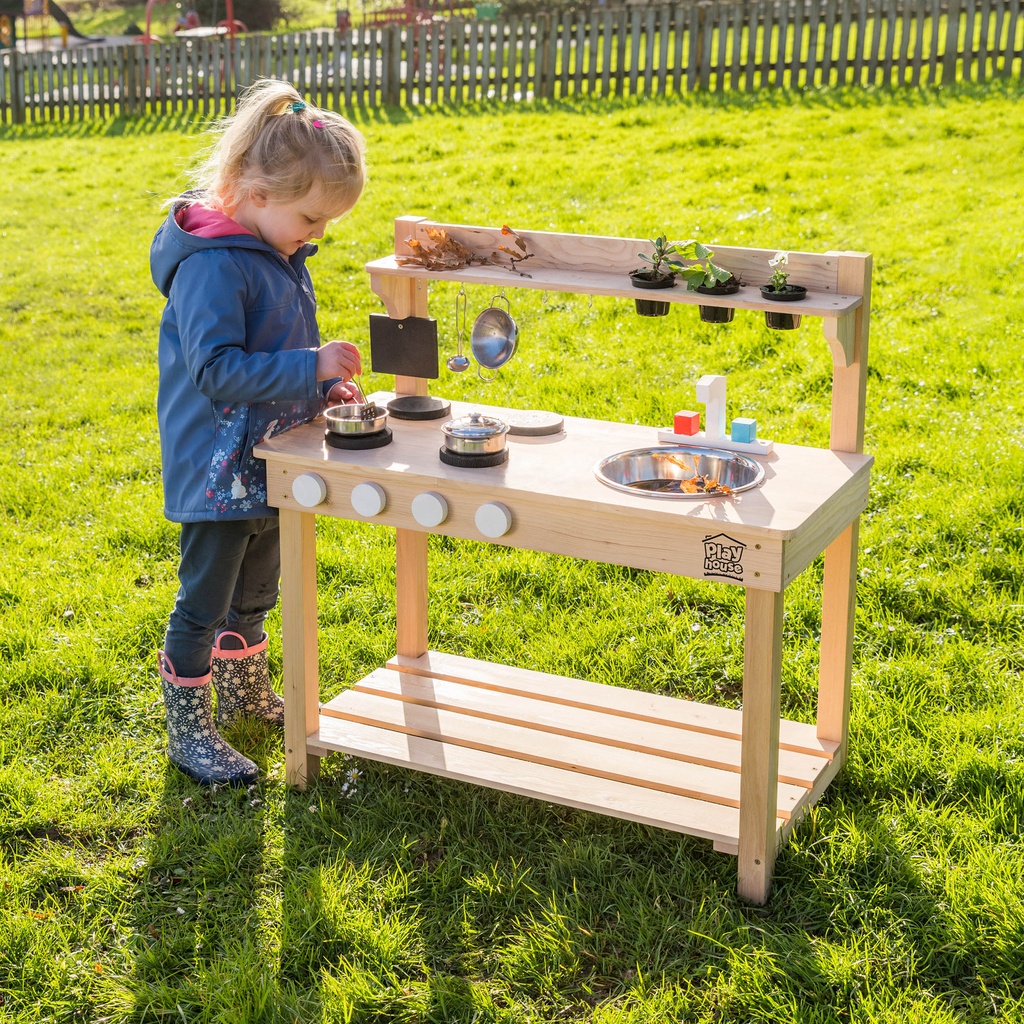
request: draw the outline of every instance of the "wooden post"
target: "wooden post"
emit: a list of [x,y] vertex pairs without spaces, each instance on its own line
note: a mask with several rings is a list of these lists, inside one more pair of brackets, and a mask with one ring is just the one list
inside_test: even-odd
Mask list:
[[[396,654],[417,657],[427,652],[428,559],[427,554],[427,533],[398,528],[396,534]],[[400,319],[412,316],[426,316],[428,311],[428,290],[425,282],[415,279],[398,278],[388,275],[371,275],[371,287],[385,303],[389,316]],[[425,218],[406,215],[395,219],[394,246],[396,255],[412,253],[406,241]],[[396,376],[396,393],[427,395],[427,381],[421,378]]]
[[303,790],[319,770],[319,757],[307,753],[307,737],[319,728],[318,626],[317,613],[315,530],[315,514],[281,508],[280,515],[283,671],[284,680],[286,783]]
[[782,640],[784,593],[747,588],[744,651],[743,700],[738,864],[738,892],[741,897],[759,905],[766,901],[770,887],[778,839],[777,818]]
[[[823,574],[822,623],[819,663],[819,684],[817,732],[820,739],[835,741],[842,745],[835,755],[841,761],[845,759],[850,709],[859,525],[855,520],[826,548]],[[832,349],[834,364],[830,449],[861,453],[863,445],[870,312],[872,260],[868,253],[836,253],[839,262],[837,288],[841,294],[860,294],[864,299],[849,321],[841,325],[836,320],[825,320],[823,326]],[[842,348],[837,343],[839,333],[845,334]]]
[[[426,282],[416,279],[371,273],[371,289],[383,302],[389,316],[396,319],[404,319],[410,316],[426,317],[428,310],[428,287]],[[395,255],[409,255],[413,250],[406,244],[406,239],[414,234],[416,226],[427,218],[412,216],[396,217],[394,232]],[[427,395],[427,380],[420,378],[396,375],[395,390],[397,394]]]

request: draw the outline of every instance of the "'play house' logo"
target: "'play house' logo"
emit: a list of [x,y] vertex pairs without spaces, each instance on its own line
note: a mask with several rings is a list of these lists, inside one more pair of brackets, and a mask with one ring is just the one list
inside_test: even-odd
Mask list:
[[742,582],[744,573],[742,561],[746,545],[724,534],[705,537],[703,542],[704,552],[704,576],[722,578],[737,582]]

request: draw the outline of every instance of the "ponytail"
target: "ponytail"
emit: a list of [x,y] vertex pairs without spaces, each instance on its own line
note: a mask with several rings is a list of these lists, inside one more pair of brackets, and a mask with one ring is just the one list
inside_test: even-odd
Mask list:
[[220,136],[194,175],[195,184],[205,195],[206,203],[222,208],[233,208],[257,192],[276,202],[292,202],[319,187],[325,205],[344,214],[355,205],[365,184],[364,140],[360,132],[344,117],[306,104],[299,93],[288,83],[273,79],[260,79],[241,96],[236,113],[222,120],[214,129]]

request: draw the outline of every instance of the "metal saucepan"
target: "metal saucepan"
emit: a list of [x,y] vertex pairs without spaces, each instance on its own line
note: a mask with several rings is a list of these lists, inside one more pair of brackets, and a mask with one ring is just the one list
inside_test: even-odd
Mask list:
[[509,428],[504,422],[494,417],[485,416],[476,410],[463,417],[446,421],[442,426],[446,448],[453,453],[472,455],[492,454],[504,450],[506,446],[506,437]]
[[342,404],[328,407],[324,414],[328,429],[336,434],[349,435],[372,434],[383,430],[387,421],[387,409],[372,403],[360,403]]
[[[493,297],[491,306],[481,312],[477,317],[471,330],[470,347],[480,367],[492,370],[496,370],[505,364],[512,356],[516,350],[518,338],[518,326],[510,314],[508,300],[502,295]],[[503,298],[507,308],[497,305]],[[484,378],[480,375],[483,380],[493,380],[494,378]]]

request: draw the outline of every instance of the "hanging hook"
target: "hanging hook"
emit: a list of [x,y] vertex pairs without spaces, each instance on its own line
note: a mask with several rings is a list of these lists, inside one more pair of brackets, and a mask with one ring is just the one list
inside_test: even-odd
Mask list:
[[505,307],[506,312],[510,312],[510,302],[505,293],[504,285],[502,287],[499,294],[492,296],[491,303],[491,307],[496,307],[499,302],[503,302]]
[[460,284],[460,289],[456,297],[456,326],[459,343],[459,347],[460,353],[462,348],[462,340],[465,334],[467,311],[467,293],[466,293],[464,282]]
[[457,336],[457,354],[449,357],[447,361],[448,368],[454,372],[462,372],[469,367],[469,359],[463,352],[466,328],[467,306],[467,297],[463,281],[456,297],[456,311],[455,316]]

